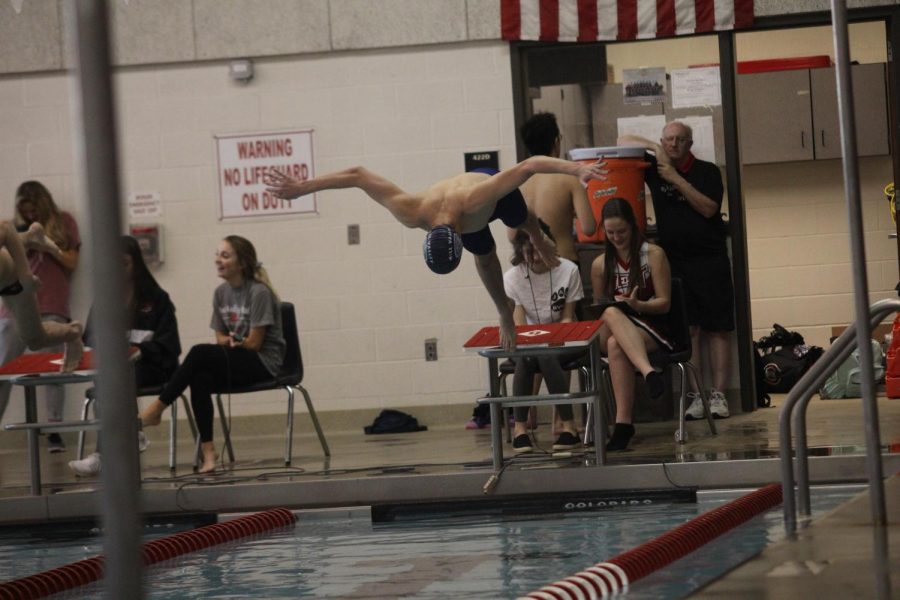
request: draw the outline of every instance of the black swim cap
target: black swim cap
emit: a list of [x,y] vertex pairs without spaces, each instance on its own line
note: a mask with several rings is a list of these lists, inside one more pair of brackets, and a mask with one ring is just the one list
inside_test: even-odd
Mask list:
[[432,228],[426,236],[423,246],[424,257],[427,265],[434,272],[440,274],[446,274],[455,270],[460,263],[463,249],[461,237],[448,225],[439,225]]

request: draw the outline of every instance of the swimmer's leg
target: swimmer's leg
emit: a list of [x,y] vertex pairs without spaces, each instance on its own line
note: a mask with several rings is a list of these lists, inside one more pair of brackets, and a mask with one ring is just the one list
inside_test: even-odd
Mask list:
[[35,287],[34,278],[30,271],[25,248],[18,233],[10,222],[3,220],[0,224],[0,288],[6,288],[18,282],[23,286],[25,292],[34,291]]

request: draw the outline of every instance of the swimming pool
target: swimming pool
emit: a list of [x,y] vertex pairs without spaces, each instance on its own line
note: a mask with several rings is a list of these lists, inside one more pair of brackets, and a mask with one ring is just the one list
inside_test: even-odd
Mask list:
[[[150,598],[396,598],[450,599],[463,597],[514,598],[634,547],[738,496],[740,493],[701,493],[697,503],[655,502],[643,505],[607,506],[591,511],[545,516],[452,515],[399,518],[389,523],[372,523],[365,509],[302,513],[296,527],[204,550],[146,569],[146,596]],[[628,598],[678,598],[714,579],[783,536],[780,508],[754,519],[681,560],[637,582],[630,588]],[[32,533],[29,540],[0,535],[0,580],[12,579],[100,553],[99,535],[67,536],[58,531],[50,538]],[[860,487],[816,488],[814,510],[816,515],[835,507],[860,491]],[[187,528],[182,524],[161,524],[149,527],[147,540]],[[67,598],[93,598],[101,592],[99,583],[74,590]]]

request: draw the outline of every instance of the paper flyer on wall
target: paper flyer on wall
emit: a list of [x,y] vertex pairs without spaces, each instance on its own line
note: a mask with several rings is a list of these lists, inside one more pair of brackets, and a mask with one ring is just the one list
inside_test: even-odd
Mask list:
[[719,66],[682,69],[671,70],[671,100],[673,108],[684,108],[698,106],[716,106],[721,105],[721,87]]

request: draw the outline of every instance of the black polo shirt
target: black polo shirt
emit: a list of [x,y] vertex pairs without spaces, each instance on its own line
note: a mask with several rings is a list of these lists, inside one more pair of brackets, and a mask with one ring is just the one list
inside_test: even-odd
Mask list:
[[719,210],[710,218],[705,217],[695,210],[676,187],[658,175],[656,157],[648,153],[645,158],[652,164],[645,171],[645,181],[650,189],[655,213],[660,244],[671,258],[727,253],[726,240],[726,229],[720,214],[724,191],[721,173],[715,164],[691,157],[684,171],[678,170],[686,181],[719,205]]

